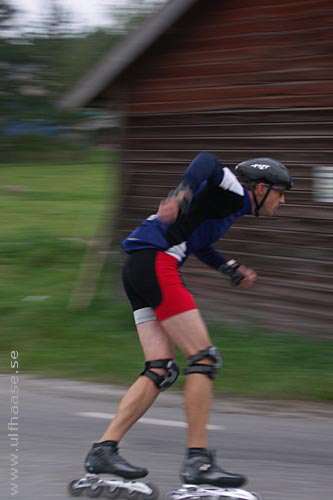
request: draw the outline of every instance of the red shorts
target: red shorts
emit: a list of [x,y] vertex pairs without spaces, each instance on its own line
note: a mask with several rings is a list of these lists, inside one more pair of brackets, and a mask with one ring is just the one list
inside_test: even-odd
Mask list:
[[133,308],[136,323],[157,319],[162,321],[180,313],[198,308],[191,294],[187,289],[182,281],[179,270],[177,259],[157,249],[143,249],[130,254],[123,268],[123,281],[125,290]]

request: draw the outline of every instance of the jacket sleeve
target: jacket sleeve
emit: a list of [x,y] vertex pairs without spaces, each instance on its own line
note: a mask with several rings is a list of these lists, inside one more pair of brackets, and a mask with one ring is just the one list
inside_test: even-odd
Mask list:
[[205,152],[201,152],[195,157],[186,170],[180,188],[186,187],[190,189],[193,195],[202,183],[202,182],[207,181],[211,184],[217,187],[221,185],[224,175],[224,171],[223,166],[216,157]]
[[207,265],[217,270],[219,269],[219,267],[227,262],[227,259],[223,256],[221,252],[217,251],[214,247],[210,246],[209,246],[202,249],[194,254],[197,258]]

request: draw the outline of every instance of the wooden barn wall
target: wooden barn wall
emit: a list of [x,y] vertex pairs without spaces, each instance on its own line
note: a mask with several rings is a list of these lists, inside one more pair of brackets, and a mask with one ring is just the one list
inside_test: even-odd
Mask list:
[[262,325],[279,329],[332,335],[333,313],[333,227],[332,223],[333,203],[319,203],[314,196],[314,171],[318,165],[333,166],[332,144],[333,130],[333,4],[329,1],[238,0],[201,2],[186,16],[126,74],[122,83],[128,87],[127,123],[123,145],[123,169],[126,188],[118,234],[122,238],[143,219],[156,211],[160,199],[179,183],[183,170],[201,149],[216,154],[231,167],[244,159],[265,156],[275,157],[288,165],[295,180],[295,189],[288,194],[286,203],[275,218],[242,217],[218,246],[227,257],[234,257],[257,270],[260,278],[255,286],[247,291],[234,290],[215,272],[191,258],[184,268],[185,279],[206,310],[214,310],[222,319],[235,320],[252,318]]
[[163,37],[133,69],[128,78],[129,94],[129,112],[135,114],[152,114],[164,112],[183,112],[212,109],[237,109],[333,106],[332,80],[333,76],[333,4],[331,0],[219,0],[208,2],[201,0],[191,12]]

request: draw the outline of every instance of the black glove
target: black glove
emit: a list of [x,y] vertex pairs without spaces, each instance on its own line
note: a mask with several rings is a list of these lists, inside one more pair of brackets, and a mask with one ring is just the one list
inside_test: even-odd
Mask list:
[[232,286],[238,286],[243,279],[244,275],[236,270],[242,265],[236,261],[232,259],[227,262],[226,263],[221,265],[218,269],[218,271],[228,276],[230,278]]

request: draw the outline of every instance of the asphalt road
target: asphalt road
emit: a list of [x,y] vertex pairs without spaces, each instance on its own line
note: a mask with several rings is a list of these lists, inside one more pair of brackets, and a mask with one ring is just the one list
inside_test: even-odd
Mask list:
[[[108,422],[108,416],[114,412],[123,391],[116,387],[79,383],[61,380],[40,380],[20,375],[17,382],[18,390],[18,433],[15,429],[11,434],[18,434],[18,442],[9,438],[8,424],[11,420],[11,394],[12,383],[9,375],[1,375],[0,380],[0,394],[1,398],[0,417],[1,438],[0,445],[0,498],[6,500],[12,498],[30,500],[69,499],[66,490],[68,482],[83,475],[83,460],[92,442],[98,439]],[[258,401],[254,402],[225,401],[215,403],[210,422],[212,427],[209,433],[211,447],[217,450],[219,462],[224,468],[247,475],[250,481],[246,489],[259,492],[265,500],[333,500],[333,416],[331,407],[307,405],[294,407],[277,403],[273,405]],[[140,422],[128,433],[121,446],[121,454],[131,462],[145,466],[151,470],[147,480],[157,483],[162,495],[180,485],[178,475],[183,456],[185,441],[184,417],[179,395],[170,392],[161,394],[159,401],[145,416],[147,420]],[[11,496],[11,455],[13,451],[17,458],[18,479],[14,481],[18,486],[18,494]]]

